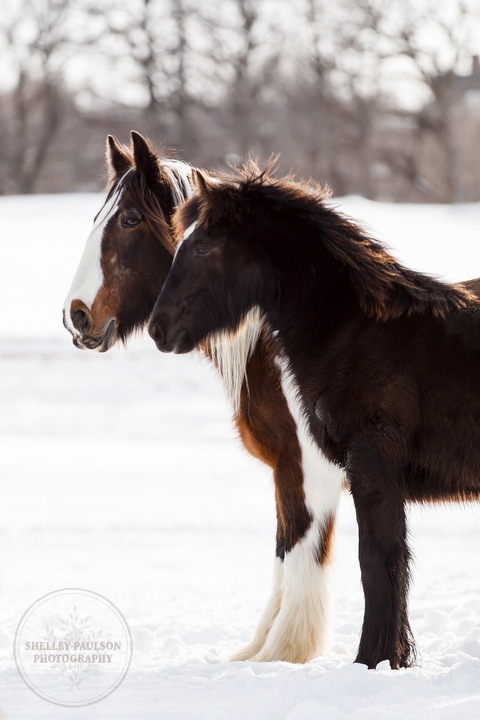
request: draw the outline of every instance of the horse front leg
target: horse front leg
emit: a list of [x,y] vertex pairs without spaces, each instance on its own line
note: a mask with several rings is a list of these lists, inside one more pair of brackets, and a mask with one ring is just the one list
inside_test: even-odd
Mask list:
[[285,546],[284,529],[283,520],[277,504],[277,521],[276,554],[274,565],[273,578],[273,585],[271,593],[256,629],[252,640],[230,657],[230,661],[241,661],[250,660],[260,652],[265,643],[267,637],[280,610],[282,601],[283,584],[284,546]]
[[273,661],[306,662],[317,656],[325,653],[328,644],[329,634],[330,595],[335,516],[343,484],[343,475],[326,461],[317,448],[311,445],[309,457],[303,452],[302,462],[296,465],[289,456],[280,462],[275,472],[277,503],[283,522],[285,536],[282,581],[281,605],[262,647],[251,659],[260,662]]
[[348,472],[359,527],[359,557],[365,602],[364,619],[356,661],[374,669],[379,662],[388,659],[392,668],[407,667],[414,663],[415,648],[407,616],[407,601],[410,575],[409,570],[410,554],[407,542],[407,527],[405,513],[405,503],[400,474],[378,448],[364,442],[349,453]]
[[254,455],[271,466],[274,472],[277,513],[277,548],[273,590],[251,643],[234,655],[232,660],[277,661],[305,662],[324,652],[327,645],[331,559],[335,518],[344,475],[327,461],[313,440],[307,427],[295,382],[287,368],[273,360],[271,355],[255,352],[249,362],[249,383],[242,388],[241,412],[235,418],[244,446]]

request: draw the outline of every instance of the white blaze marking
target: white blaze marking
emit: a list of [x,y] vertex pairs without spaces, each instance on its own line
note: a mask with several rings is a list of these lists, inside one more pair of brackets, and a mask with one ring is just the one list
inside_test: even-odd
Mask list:
[[343,472],[327,460],[312,438],[305,419],[297,385],[286,362],[278,362],[281,373],[281,384],[291,414],[297,425],[297,436],[301,447],[304,482],[305,504],[312,517],[312,523],[306,535],[285,556],[283,572],[282,604],[262,648],[252,659],[256,661],[283,660],[293,662],[306,662],[316,656],[325,652],[328,641],[328,624],[330,585],[330,569],[328,561],[319,565],[317,558],[321,537],[329,518],[335,515],[343,484]]
[[103,283],[103,275],[101,267],[101,246],[104,230],[108,222],[117,210],[122,190],[121,185],[119,190],[107,201],[97,217],[93,228],[88,238],[78,267],[64,305],[65,321],[72,333],[78,336],[78,332],[73,326],[70,313],[72,301],[76,299],[82,301],[90,310],[97,294]]
[[181,244],[191,236],[195,229],[198,221],[194,221],[185,231],[177,246],[176,251],[177,252]]
[[184,241],[188,239],[194,231],[197,225],[197,221],[195,221],[186,229],[182,237],[176,246],[174,254],[172,264],[172,268],[176,261],[178,252],[180,247],[184,242]]

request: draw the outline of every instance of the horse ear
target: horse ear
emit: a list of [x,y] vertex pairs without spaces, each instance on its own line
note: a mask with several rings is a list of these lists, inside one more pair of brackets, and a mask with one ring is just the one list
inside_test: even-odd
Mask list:
[[114,177],[118,175],[126,173],[131,167],[131,159],[130,157],[116,138],[109,134],[107,138],[106,151],[107,164],[109,169],[109,174]]
[[205,197],[210,194],[212,187],[212,183],[203,172],[195,168],[193,169],[192,180],[194,185],[199,194]]
[[136,168],[146,179],[151,181],[159,179],[159,168],[157,158],[152,149],[148,141],[139,133],[135,131],[131,131],[131,136],[133,148],[133,155]]

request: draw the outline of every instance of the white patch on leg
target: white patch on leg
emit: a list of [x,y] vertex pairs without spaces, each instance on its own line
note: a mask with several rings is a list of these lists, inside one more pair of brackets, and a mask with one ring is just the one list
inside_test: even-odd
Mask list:
[[297,436],[302,452],[302,465],[304,473],[304,489],[306,506],[313,518],[323,523],[327,517],[336,511],[341,490],[343,486],[344,472],[327,459],[313,438],[307,424],[297,383],[286,362],[282,360],[277,362],[281,375],[281,385],[291,414],[296,424],[297,430]]
[[305,662],[326,651],[328,642],[328,624],[330,600],[330,568],[328,560],[320,564],[317,559],[323,532],[328,529],[328,524],[335,516],[343,484],[343,472],[327,460],[312,438],[303,413],[297,385],[286,363],[281,361],[280,366],[282,387],[291,414],[297,426],[297,436],[301,447],[304,482],[305,504],[312,517],[312,523],[306,535],[285,555],[283,573],[282,605],[261,650],[252,657],[252,661],[267,661],[282,660],[292,662]]
[[78,267],[64,305],[65,322],[73,335],[78,336],[78,331],[74,328],[71,318],[71,305],[73,300],[79,300],[85,304],[87,308],[91,309],[96,296],[103,283],[103,275],[101,267],[101,246],[104,230],[108,222],[117,210],[123,186],[120,182],[118,191],[107,201],[97,217],[92,230],[88,238]]
[[259,622],[252,641],[233,655],[230,659],[232,661],[242,661],[251,659],[259,652],[263,646],[281,607],[282,599],[283,562],[279,558],[275,558],[272,592]]
[[281,661],[304,663],[321,654],[325,654],[328,638],[328,614],[330,595],[330,568],[328,564],[319,565],[316,555],[320,540],[319,524],[313,523],[305,537],[295,545],[293,549],[285,555],[283,573],[282,601],[280,609],[261,649],[251,659],[258,662]]

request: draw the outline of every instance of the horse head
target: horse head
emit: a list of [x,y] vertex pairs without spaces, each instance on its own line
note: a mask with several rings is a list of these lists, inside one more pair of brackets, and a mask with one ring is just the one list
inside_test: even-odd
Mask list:
[[181,162],[159,159],[149,142],[140,133],[132,132],[131,149],[122,145],[112,136],[108,136],[106,154],[109,177],[109,188],[105,202],[96,217],[63,309],[64,325],[72,335],[75,346],[104,352],[113,346],[118,339],[125,341],[132,332],[146,323],[170,268],[173,251],[170,222],[174,208],[190,195],[189,166]]
[[241,186],[209,178],[196,169],[194,175],[195,195],[177,210],[174,220],[178,241],[173,265],[152,312],[148,329],[159,350],[164,352],[187,353],[200,345],[208,336],[212,337],[222,331],[232,338],[244,327],[249,312],[258,306],[260,297],[274,292],[277,286],[268,282],[262,274],[262,261],[254,262],[253,258],[257,255],[255,245],[249,242],[249,234],[244,223],[238,223],[239,207],[248,208],[248,200]]

